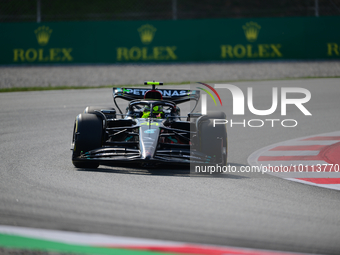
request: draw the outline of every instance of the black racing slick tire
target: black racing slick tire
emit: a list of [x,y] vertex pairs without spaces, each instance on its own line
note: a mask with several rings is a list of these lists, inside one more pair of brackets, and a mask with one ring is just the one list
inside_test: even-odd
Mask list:
[[214,119],[221,119],[225,120],[226,116],[224,112],[214,112],[201,117],[198,121],[198,134],[200,151],[205,154],[211,156],[211,162],[220,166],[226,166],[227,162],[227,153],[228,149],[227,144],[227,129],[225,124],[216,124],[214,128]]
[[79,156],[83,153],[102,147],[103,133],[103,121],[100,117],[95,114],[88,114],[84,113],[80,114],[76,117],[74,128],[73,137],[73,147],[72,162],[75,167],[80,168],[96,168],[99,166],[99,162],[79,160]]

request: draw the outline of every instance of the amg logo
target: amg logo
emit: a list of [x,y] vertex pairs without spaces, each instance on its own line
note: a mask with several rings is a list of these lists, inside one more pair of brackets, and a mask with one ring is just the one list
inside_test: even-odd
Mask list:
[[[187,95],[187,91],[185,90],[156,90],[158,91],[164,96],[183,96]],[[147,89],[123,89],[123,93],[138,95],[143,95],[148,91],[150,91]]]

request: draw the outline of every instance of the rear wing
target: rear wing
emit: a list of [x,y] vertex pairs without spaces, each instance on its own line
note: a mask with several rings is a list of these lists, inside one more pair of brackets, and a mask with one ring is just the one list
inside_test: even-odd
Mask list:
[[[199,100],[200,96],[200,91],[198,90],[173,89],[155,89],[158,91],[162,94],[163,100],[166,100],[174,102],[177,104],[183,103],[192,100],[196,101],[196,106]],[[120,98],[125,100],[130,101],[138,99],[144,99],[144,96],[146,92],[150,90],[151,89],[137,88],[113,88],[113,98],[115,105],[119,108],[116,102],[116,98]]]
[[[155,89],[158,91],[162,94],[163,100],[167,100],[172,101],[178,104],[192,100],[198,101],[200,97],[200,91],[198,90],[190,90],[180,89],[176,90],[172,89]],[[113,98],[121,98],[125,100],[130,101],[137,99],[144,99],[144,96],[146,92],[150,90],[151,89],[137,88],[113,88]]]

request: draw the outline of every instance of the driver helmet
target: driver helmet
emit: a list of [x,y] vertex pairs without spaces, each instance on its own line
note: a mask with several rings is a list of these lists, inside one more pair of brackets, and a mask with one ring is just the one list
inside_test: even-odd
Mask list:
[[[163,107],[161,105],[157,105],[153,107],[153,116],[157,118],[162,118],[163,114],[164,116]],[[142,118],[148,118],[150,114],[150,106],[146,105],[143,110],[143,114]]]
[[163,109],[162,105],[157,105],[153,107],[153,113],[159,113],[163,111]]

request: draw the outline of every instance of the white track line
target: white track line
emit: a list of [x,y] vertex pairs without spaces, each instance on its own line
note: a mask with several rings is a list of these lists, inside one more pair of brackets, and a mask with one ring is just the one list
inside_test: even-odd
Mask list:
[[118,246],[133,245],[137,246],[140,245],[156,245],[177,246],[181,244],[180,242],[163,241],[139,238],[126,237],[112,236],[100,234],[80,233],[65,231],[40,229],[30,228],[11,226],[0,226],[0,233],[11,235],[15,235],[24,236],[45,240],[55,241],[69,244],[90,245],[113,245],[111,246],[120,245]]
[[318,155],[320,151],[314,150],[316,151],[290,151],[286,150],[288,151],[269,151],[263,152],[265,153],[260,156],[314,156]]

